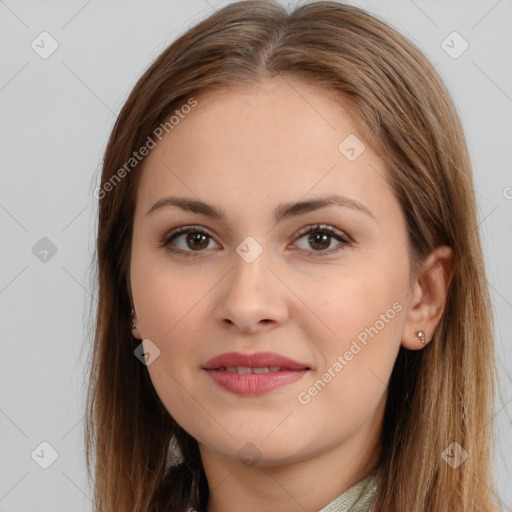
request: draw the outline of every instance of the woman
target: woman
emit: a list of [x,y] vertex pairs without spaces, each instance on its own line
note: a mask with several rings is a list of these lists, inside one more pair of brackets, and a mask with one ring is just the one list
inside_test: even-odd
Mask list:
[[98,233],[99,303],[87,418],[88,464],[95,460],[95,504],[102,511],[358,510],[363,511],[496,511],[490,453],[495,371],[491,311],[478,231],[470,160],[460,121],[445,86],[418,48],[383,22],[356,7],[330,2],[308,3],[289,12],[277,4],[258,0],[230,4],[189,30],[163,52],[137,83],[118,117],[105,154],[101,185],[95,193],[100,201]]

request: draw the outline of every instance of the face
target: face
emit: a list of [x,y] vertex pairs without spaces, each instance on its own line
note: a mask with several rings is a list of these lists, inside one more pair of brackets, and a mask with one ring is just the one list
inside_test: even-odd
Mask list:
[[136,199],[130,274],[137,328],[135,332],[151,355],[148,370],[154,387],[170,415],[199,442],[200,449],[234,461],[246,453],[263,466],[296,461],[334,450],[352,438],[377,436],[386,398],[386,387],[399,349],[411,290],[405,217],[385,178],[384,164],[368,145],[342,102],[327,91],[296,81],[293,86],[275,78],[250,91],[223,90],[198,98],[198,105],[167,134],[145,159]]

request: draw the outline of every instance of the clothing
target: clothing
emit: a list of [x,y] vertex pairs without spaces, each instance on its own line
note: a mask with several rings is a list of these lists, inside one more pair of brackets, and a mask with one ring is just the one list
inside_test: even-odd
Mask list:
[[347,490],[340,495],[325,507],[318,512],[371,512],[373,503],[377,494],[376,475],[378,472],[374,471],[364,479]]

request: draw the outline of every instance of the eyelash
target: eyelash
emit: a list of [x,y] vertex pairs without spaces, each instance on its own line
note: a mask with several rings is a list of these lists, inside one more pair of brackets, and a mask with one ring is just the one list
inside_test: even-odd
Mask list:
[[[297,235],[297,239],[301,238],[305,235],[311,233],[324,233],[338,240],[340,244],[331,249],[318,251],[311,250],[309,253],[319,257],[336,253],[345,248],[353,245],[353,242],[344,234],[327,225],[319,224],[315,226],[308,226],[302,229]],[[160,243],[160,248],[165,248],[171,252],[186,257],[196,257],[201,255],[204,250],[194,251],[184,251],[180,249],[171,248],[170,245],[173,239],[182,234],[197,233],[213,238],[210,234],[198,226],[183,226],[172,231],[163,238]]]

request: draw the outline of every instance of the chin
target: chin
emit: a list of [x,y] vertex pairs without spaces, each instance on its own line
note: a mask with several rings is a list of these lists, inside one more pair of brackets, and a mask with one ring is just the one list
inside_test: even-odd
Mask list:
[[[198,443],[202,445],[222,456],[226,458],[231,459],[235,462],[241,462],[248,467],[257,466],[267,467],[297,462],[302,459],[307,457],[306,450],[301,447],[301,442],[297,437],[286,434],[282,436],[277,436],[273,439],[271,439],[274,433],[269,437],[260,430],[258,436],[248,432],[245,436],[240,431],[232,438],[214,439],[206,438]],[[292,440],[288,443],[286,440]]]

